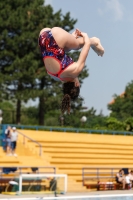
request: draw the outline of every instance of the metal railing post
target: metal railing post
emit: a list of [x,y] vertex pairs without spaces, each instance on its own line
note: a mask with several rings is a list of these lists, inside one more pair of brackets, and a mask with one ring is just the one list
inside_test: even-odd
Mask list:
[[23,136],[23,144],[25,144],[25,136]]
[[84,168],[82,168],[82,184],[84,187]]
[[41,157],[42,153],[42,148],[40,148],[39,154]]

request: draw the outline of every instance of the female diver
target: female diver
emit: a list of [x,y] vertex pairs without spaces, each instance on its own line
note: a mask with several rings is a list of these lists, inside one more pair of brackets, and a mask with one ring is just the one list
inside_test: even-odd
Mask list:
[[[57,27],[53,27],[52,29],[50,28],[45,28],[40,31],[39,38],[39,44],[43,59],[45,67],[47,71],[47,72],[54,80],[63,82],[63,92],[64,96],[62,100],[61,109],[61,110],[63,114],[66,110],[69,114],[70,112],[71,104],[71,100],[75,100],[79,95],[80,91],[80,84],[78,78],[79,75],[82,71],[85,65],[85,63],[90,47],[96,52],[98,56],[103,56],[104,52],[104,49],[101,44],[99,39],[95,37],[89,38],[89,36],[85,33],[77,29],[71,34],[64,30],[64,29]],[[78,60],[75,62],[65,53],[71,50],[80,50],[78,49],[82,48]]]

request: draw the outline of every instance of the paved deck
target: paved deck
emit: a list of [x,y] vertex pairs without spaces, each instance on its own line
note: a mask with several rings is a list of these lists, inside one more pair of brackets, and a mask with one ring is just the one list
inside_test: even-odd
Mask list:
[[[64,195],[58,195],[58,197],[68,197],[72,196],[72,197],[76,196],[80,197],[81,196],[85,196],[87,197],[90,196],[88,197],[92,196],[96,196],[96,197],[100,195],[123,195],[128,194],[126,195],[132,194],[133,196],[133,190],[109,190],[107,191],[90,191],[83,193],[67,193]],[[50,197],[54,197],[54,195],[52,194],[33,194],[35,195],[31,194],[29,195],[30,194],[26,195],[8,195],[0,194],[0,199],[12,199],[10,200],[17,199],[21,199],[19,200],[26,198],[24,199],[28,198],[26,199],[31,198],[36,198],[43,197],[45,198]],[[43,198],[41,199],[43,200]],[[55,197],[54,199],[56,199]]]

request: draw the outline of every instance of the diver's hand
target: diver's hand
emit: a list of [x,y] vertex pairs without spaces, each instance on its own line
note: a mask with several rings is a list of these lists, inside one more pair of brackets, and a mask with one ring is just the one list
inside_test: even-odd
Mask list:
[[74,80],[75,86],[76,87],[80,87],[80,83],[78,78],[77,76]]

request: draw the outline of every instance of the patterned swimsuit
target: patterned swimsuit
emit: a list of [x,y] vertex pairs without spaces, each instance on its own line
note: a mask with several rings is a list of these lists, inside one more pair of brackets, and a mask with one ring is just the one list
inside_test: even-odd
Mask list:
[[53,80],[59,81],[63,81],[63,80],[60,76],[63,71],[71,64],[73,63],[73,62],[72,58],[67,55],[66,54],[64,50],[65,49],[60,48],[56,42],[51,32],[52,31],[45,31],[40,35],[39,40],[39,44],[41,51],[43,59],[50,57],[52,57],[59,62],[60,66],[60,69],[58,73],[56,74],[54,74],[50,72],[47,69],[47,73],[53,78],[55,79]]

